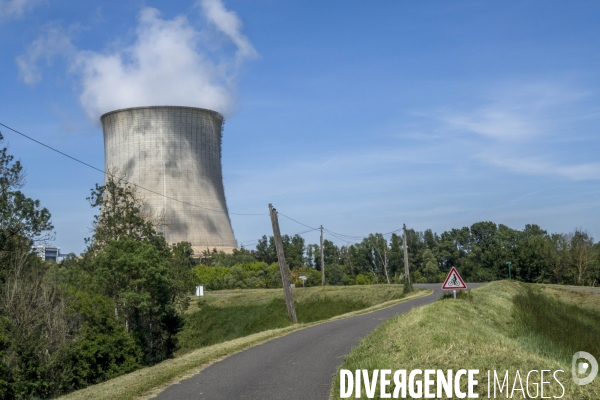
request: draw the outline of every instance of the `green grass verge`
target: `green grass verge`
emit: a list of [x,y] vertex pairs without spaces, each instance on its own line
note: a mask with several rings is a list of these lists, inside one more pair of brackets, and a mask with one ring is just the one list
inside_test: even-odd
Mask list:
[[[571,378],[571,358],[576,351],[588,351],[596,356],[600,355],[599,341],[600,327],[600,294],[568,291],[536,285],[528,285],[504,281],[491,283],[458,298],[436,302],[390,319],[368,336],[349,354],[340,369],[357,370],[389,369],[393,370],[434,369],[449,370],[468,369],[479,369],[479,396],[487,398],[487,372],[495,370],[503,375],[508,369],[511,389],[517,369],[525,382],[525,377],[530,370],[564,370],[564,374],[558,375],[565,388],[564,399],[600,399],[600,377],[587,386],[576,386]],[[563,390],[553,381],[553,385],[546,385],[544,396],[560,396]],[[332,382],[331,399],[339,399],[339,370]],[[521,392],[515,392],[515,398],[522,398]],[[499,395],[495,398],[507,398]],[[530,386],[533,395],[534,387]]]
[[[258,290],[218,291],[211,292],[205,298],[194,302],[194,306],[185,316],[184,328],[178,335],[180,350],[177,354],[183,354],[194,349],[230,340],[271,329],[282,328],[291,325],[287,312],[281,288]],[[362,309],[391,300],[399,299],[404,296],[402,287],[386,285],[338,287],[333,286],[302,288],[294,289],[293,294],[297,316],[299,323],[308,323],[328,319],[335,316]]]
[[[214,345],[200,348],[153,366],[71,393],[59,398],[67,400],[85,400],[89,399],[108,400],[128,400],[152,398],[165,388],[197,373],[213,362],[258,344],[325,321],[286,326],[282,328],[268,330]],[[398,287],[387,287],[381,285],[365,289],[332,287],[316,288],[298,293],[301,289],[295,289],[294,296],[297,301],[312,298],[345,298],[352,295],[372,303],[370,307],[333,317],[328,320],[345,318],[377,310],[419,297],[429,295],[432,291],[422,290],[410,294],[403,298],[390,300],[390,296],[397,297]],[[252,302],[268,304],[278,296],[273,290],[245,290],[243,291],[223,291],[207,296],[206,303],[227,308],[227,305],[235,307],[244,302]],[[201,310],[202,306],[191,310],[190,314]],[[280,288],[279,296],[283,296]]]

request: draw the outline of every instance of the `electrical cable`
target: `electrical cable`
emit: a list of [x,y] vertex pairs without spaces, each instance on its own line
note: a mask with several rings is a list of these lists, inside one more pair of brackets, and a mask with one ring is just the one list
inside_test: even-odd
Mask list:
[[362,239],[365,237],[355,236],[347,235],[334,232],[325,228],[324,227],[324,231],[328,232],[333,235],[336,235],[352,239]]
[[311,230],[317,230],[321,228],[314,228],[310,226],[296,220],[290,217],[289,217],[282,213],[278,211],[277,211],[279,215],[281,215],[286,218],[306,227],[311,228]]
[[361,242],[359,240],[349,241],[349,240],[335,235],[329,232],[324,232],[331,236],[346,243],[350,245]]
[[[259,216],[268,215],[268,213],[242,213],[230,212],[214,209],[212,209],[194,204],[179,200],[152,190],[143,187],[127,180],[116,177],[120,180],[143,190],[183,204],[203,209],[210,211],[219,212],[227,214],[246,216]],[[26,138],[51,150],[97,171],[114,178],[115,176],[99,168],[93,166],[81,160],[67,154],[31,137],[8,126],[0,122],[0,125]]]
[[[239,243],[241,244],[244,245],[251,245],[255,243],[257,243],[261,240],[249,240],[245,241]],[[303,234],[314,231],[320,229],[318,228],[314,229],[311,229],[307,231],[299,232],[291,234],[290,236],[302,235]],[[249,244],[243,244],[247,242],[253,242]]]

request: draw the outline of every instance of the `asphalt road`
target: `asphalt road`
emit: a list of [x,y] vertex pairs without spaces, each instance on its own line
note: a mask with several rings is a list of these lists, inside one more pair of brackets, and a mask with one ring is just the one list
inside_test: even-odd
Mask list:
[[[232,400],[241,399],[263,400],[328,399],[333,376],[349,352],[363,338],[384,321],[396,315],[433,302],[440,298],[442,292],[440,288],[441,284],[420,284],[414,286],[435,290],[432,295],[415,299],[381,310],[341,320],[332,321],[297,331],[230,356],[210,366],[194,376],[166,389],[157,398],[163,400],[188,399]],[[483,284],[466,284],[471,289]]]

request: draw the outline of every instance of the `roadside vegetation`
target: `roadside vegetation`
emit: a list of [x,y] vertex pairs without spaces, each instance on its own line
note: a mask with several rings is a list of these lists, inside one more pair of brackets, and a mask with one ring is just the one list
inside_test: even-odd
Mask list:
[[[161,210],[151,210],[139,188],[128,183],[120,171],[110,171],[104,185],[95,185],[87,201],[99,212],[90,224],[92,235],[85,240],[88,248],[80,255],[70,254],[59,263],[45,261],[37,255],[34,247],[52,242],[54,235],[50,211],[22,192],[25,182],[24,168],[3,146],[0,150],[0,398],[52,398],[138,370],[143,370],[196,348],[266,330],[289,326],[280,298],[256,292],[265,302],[242,301],[226,305],[227,298],[197,304],[191,296],[196,285],[203,284],[207,291],[245,289],[279,289],[282,285],[272,236],[261,236],[255,250],[239,249],[228,255],[211,248],[193,255],[191,243],[167,243],[161,233],[165,225]],[[578,230],[568,234],[550,234],[536,225],[526,225],[522,231],[489,222],[479,222],[470,226],[441,233],[406,231],[412,282],[440,282],[451,267],[456,267],[466,280],[485,281],[505,278],[510,260],[513,279],[526,282],[585,285],[597,285],[600,279],[600,246],[584,231]],[[347,243],[349,238],[326,230],[326,234],[349,244],[341,247],[326,239],[323,244],[324,267],[321,262],[319,245],[306,243],[300,235],[283,235],[284,252],[292,281],[296,286],[298,318],[307,324],[401,296],[395,288],[372,287],[372,291],[354,288],[404,282],[402,238],[395,232],[371,234],[353,244]],[[352,287],[347,297],[331,287]],[[328,289],[320,289],[323,266]],[[307,277],[303,290],[301,276]]]
[[[340,368],[349,370],[366,369],[371,371],[375,369],[439,369],[444,370],[479,369],[479,397],[487,397],[488,370],[503,375],[508,370],[511,389],[518,369],[525,385],[525,377],[530,370],[550,369],[565,371],[558,376],[565,389],[564,399],[600,399],[600,379],[586,386],[576,386],[571,378],[571,364],[573,353],[584,350],[596,355],[600,353],[598,338],[600,334],[600,295],[593,293],[575,292],[506,281],[494,282],[459,296],[457,300],[445,299],[393,318],[383,324],[361,342],[349,355]],[[545,396],[560,396],[562,392],[560,386],[554,382],[551,386],[546,385]],[[339,399],[339,371],[332,382],[332,399]],[[586,306],[582,307],[575,303],[584,298]],[[521,392],[516,391],[515,398],[521,398]],[[533,396],[536,387],[530,386]],[[498,398],[507,398],[498,392]]]
[[[211,292],[203,298],[194,302],[184,317],[184,327],[178,335],[180,349],[180,353],[271,329],[281,328],[292,325],[287,312],[281,289],[262,289],[264,290],[226,291]],[[307,323],[324,320],[339,315],[363,309],[392,300],[404,298],[402,286],[372,285],[369,286],[335,287],[329,286],[321,287],[297,288],[293,290],[294,302],[299,323]]]
[[[195,374],[212,362],[268,340],[323,322],[319,321],[286,326],[282,328],[271,329],[232,340],[204,347],[187,352],[153,366],[141,369],[113,379],[69,394],[59,398],[66,400],[85,400],[89,399],[106,400],[118,399],[123,400],[146,399],[152,398],[167,387]],[[415,290],[405,296],[380,303],[388,297],[382,293],[381,287],[367,288],[330,288],[320,288],[317,296],[333,298],[344,298],[349,296],[349,291],[369,302],[376,304],[367,308],[334,317],[328,320],[349,317],[381,309],[405,301],[430,294],[430,290]],[[224,296],[227,292],[221,293],[212,300],[219,306],[226,309],[230,305],[251,301],[267,304],[278,296],[275,291],[258,290],[232,291],[235,298]],[[392,294],[387,287],[383,292],[388,291],[389,297],[398,297],[396,288]],[[286,305],[282,303],[284,310]]]

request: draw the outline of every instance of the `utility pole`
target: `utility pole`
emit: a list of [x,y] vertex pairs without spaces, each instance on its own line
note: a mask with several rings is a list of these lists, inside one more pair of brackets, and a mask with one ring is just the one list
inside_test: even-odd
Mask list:
[[405,277],[405,287],[409,288],[410,290],[411,286],[408,260],[407,245],[407,233],[405,224],[403,224],[403,245],[404,255]]
[[325,270],[324,258],[323,239],[323,228],[321,224],[320,229],[321,233],[320,238],[320,253],[321,261],[322,281],[322,286],[326,285],[325,284],[325,274],[324,270]]
[[276,209],[272,208],[272,204],[269,204],[269,208],[272,224],[277,255],[282,279],[287,311],[293,323],[297,323],[297,320],[289,278],[289,271],[286,263],[283,245],[281,237]]
[[384,250],[384,269],[386,276],[387,284],[390,284],[390,282],[387,268],[388,264],[387,251],[387,241],[383,244],[385,245]]

